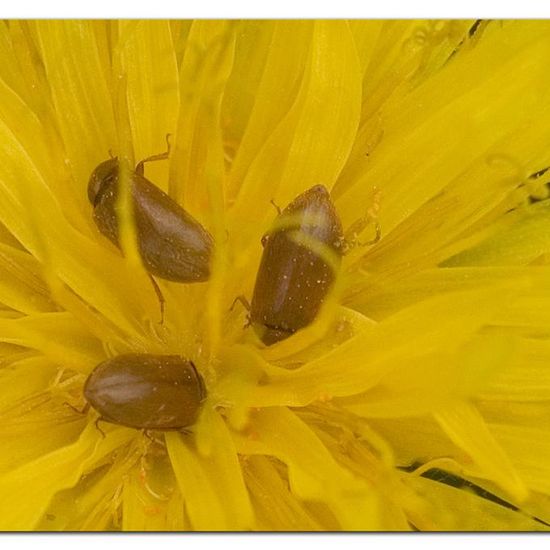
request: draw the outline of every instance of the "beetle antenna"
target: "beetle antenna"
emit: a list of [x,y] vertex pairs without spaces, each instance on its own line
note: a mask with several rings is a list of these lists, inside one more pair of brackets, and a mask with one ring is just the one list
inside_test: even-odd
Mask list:
[[105,432],[100,428],[99,427],[99,422],[101,421],[105,421],[105,419],[101,416],[96,419],[95,424],[96,429],[100,432],[103,438],[107,437],[106,436]]
[[139,175],[144,175],[144,163],[151,162],[161,160],[165,160],[169,158],[169,156],[171,149],[171,141],[170,143],[171,134],[167,134],[166,136],[167,150],[163,153],[158,154],[150,156],[146,158],[141,161],[136,165],[135,172]]
[[160,311],[161,315],[160,324],[162,325],[164,321],[165,301],[165,299],[160,288],[158,284],[155,280],[152,275],[148,274],[159,301],[160,307]]

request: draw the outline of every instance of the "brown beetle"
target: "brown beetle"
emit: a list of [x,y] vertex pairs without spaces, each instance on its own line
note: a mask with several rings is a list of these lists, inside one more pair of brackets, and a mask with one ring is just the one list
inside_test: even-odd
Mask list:
[[[316,185],[294,199],[278,216],[273,229],[261,239],[264,249],[256,280],[250,311],[249,319],[264,343],[270,345],[288,337],[314,320],[335,280],[343,251],[344,239],[341,223],[326,188],[321,185]],[[327,254],[332,258],[330,264]]]
[[101,414],[100,420],[138,429],[169,431],[170,430],[182,430],[195,422],[198,416],[201,404],[206,396],[204,381],[192,362],[176,355],[124,354],[100,363],[89,376],[84,387],[84,395],[88,403]]
[[[151,157],[140,162],[131,174],[131,189],[133,200],[133,208],[140,254],[145,267],[149,273],[163,279],[184,283],[202,282],[208,279],[210,274],[210,261],[213,239],[206,229],[165,193],[144,177],[144,162],[166,158],[169,152]],[[118,221],[116,212],[120,163],[116,157],[100,163],[92,173],[88,186],[88,198],[94,208],[93,217],[100,231],[116,245],[120,247]]]

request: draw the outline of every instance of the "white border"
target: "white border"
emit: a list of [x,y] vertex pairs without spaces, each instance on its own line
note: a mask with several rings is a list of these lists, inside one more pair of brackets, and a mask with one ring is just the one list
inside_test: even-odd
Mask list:
[[333,550],[336,545],[345,546],[346,550],[365,550],[365,548],[386,549],[401,548],[405,547],[409,550],[439,550],[443,544],[446,550],[463,550],[465,543],[470,548],[484,550],[493,543],[501,550],[516,550],[520,544],[528,544],[531,550],[547,548],[548,535],[538,536],[534,533],[526,534],[423,534],[417,533],[387,534],[364,534],[346,533],[344,534],[167,534],[70,534],[4,535],[0,536],[3,548],[35,548],[38,543],[40,550],[62,550],[66,549],[95,550],[101,545],[102,550],[138,550],[161,546],[163,550],[203,550],[216,549],[221,550],[281,550],[282,545],[286,550],[312,548],[316,550]]
[[15,2],[1,2],[0,17],[7,18],[213,18],[397,18],[550,18],[550,3],[543,0],[524,0],[513,2],[502,0],[461,0],[457,1],[433,0],[309,0],[298,2],[294,0],[263,1],[259,0],[145,0],[96,0],[92,2],[69,0],[19,0]]

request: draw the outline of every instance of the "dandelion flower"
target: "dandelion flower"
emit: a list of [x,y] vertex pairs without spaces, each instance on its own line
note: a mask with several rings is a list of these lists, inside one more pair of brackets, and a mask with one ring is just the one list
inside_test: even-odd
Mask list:
[[[197,21],[10,21],[0,25],[0,530],[545,530],[550,524],[550,432],[548,426],[550,338],[550,145],[549,22],[447,21]],[[246,310],[230,306],[237,296],[251,296],[262,252],[261,239],[277,215],[270,202],[283,206],[317,183],[327,187],[345,229],[362,219],[373,221],[355,239],[369,242],[379,223],[382,238],[374,244],[354,247],[345,255],[334,288],[314,322],[281,342],[265,347],[246,323]],[[91,173],[110,153],[133,163],[166,150],[166,134],[172,135],[169,160],[146,164],[146,177],[180,204],[212,234],[215,244],[209,282],[189,285],[156,279],[165,301],[164,322],[159,322],[159,300],[138,255],[131,222],[122,252],[97,231],[85,190]],[[97,430],[94,410],[82,415],[84,381],[97,364],[123,353],[175,354],[192,360],[206,383],[207,398],[190,433],[141,431],[103,422]]]

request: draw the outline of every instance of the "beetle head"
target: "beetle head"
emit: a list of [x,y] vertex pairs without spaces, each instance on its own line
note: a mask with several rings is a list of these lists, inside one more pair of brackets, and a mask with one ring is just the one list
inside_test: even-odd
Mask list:
[[98,195],[100,192],[102,187],[110,181],[117,177],[119,164],[117,156],[101,163],[95,168],[90,177],[88,185],[88,198],[92,205],[95,205]]
[[293,332],[285,329],[256,324],[255,327],[257,333],[263,343],[267,346],[269,346],[280,341],[292,336]]

